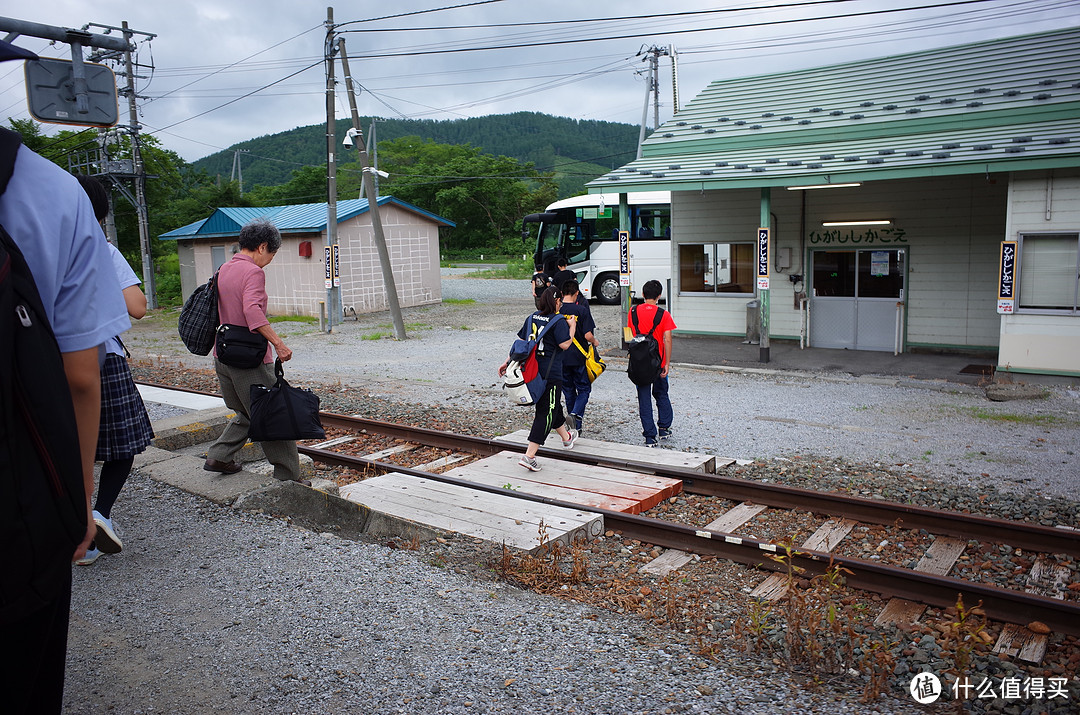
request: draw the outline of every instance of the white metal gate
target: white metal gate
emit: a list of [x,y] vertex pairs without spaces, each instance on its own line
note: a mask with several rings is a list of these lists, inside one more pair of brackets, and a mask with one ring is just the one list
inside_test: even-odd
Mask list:
[[843,251],[813,251],[811,255],[810,315],[810,346],[825,348],[842,348],[873,351],[902,350],[899,339],[902,334],[903,305],[905,298],[905,252],[901,249],[859,249]]

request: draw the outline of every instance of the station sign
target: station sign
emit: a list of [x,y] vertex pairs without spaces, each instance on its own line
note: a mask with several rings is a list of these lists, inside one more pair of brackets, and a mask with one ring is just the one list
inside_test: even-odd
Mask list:
[[334,244],[332,247],[332,259],[333,281],[333,287],[340,287],[339,250],[339,244]]
[[1001,244],[999,266],[999,283],[997,301],[997,313],[1002,314],[1013,314],[1015,304],[1015,267],[1016,253],[1018,245],[1018,241],[1003,241]]
[[770,245],[770,228],[759,228],[757,236],[757,286],[759,290],[768,290],[770,286],[770,277],[769,273],[770,259],[769,255]]
[[620,286],[630,286],[629,253],[629,231],[618,231],[619,243],[620,279]]
[[325,288],[328,290],[333,287],[332,252],[331,246],[324,246],[324,270]]

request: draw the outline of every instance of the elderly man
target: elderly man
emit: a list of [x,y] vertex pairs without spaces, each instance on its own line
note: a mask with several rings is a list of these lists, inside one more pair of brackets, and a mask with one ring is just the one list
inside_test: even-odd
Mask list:
[[[240,251],[219,270],[217,281],[219,317],[222,324],[246,327],[250,332],[261,334],[268,342],[262,362],[254,367],[238,367],[224,363],[215,346],[215,367],[226,406],[236,412],[222,434],[208,450],[204,469],[227,474],[238,472],[242,467],[233,459],[247,441],[250,422],[250,390],[253,385],[272,386],[276,381],[273,352],[284,362],[292,358],[292,352],[270,325],[266,313],[268,298],[265,288],[265,267],[271,262],[283,241],[274,223],[264,219],[256,219],[244,226],[239,235]],[[270,441],[261,443],[266,457],[274,466],[276,479],[295,481],[300,479],[298,451],[295,441]]]

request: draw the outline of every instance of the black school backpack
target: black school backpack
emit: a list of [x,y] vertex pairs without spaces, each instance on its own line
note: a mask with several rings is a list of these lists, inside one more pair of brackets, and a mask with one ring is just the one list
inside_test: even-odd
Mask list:
[[658,379],[662,370],[662,363],[659,342],[653,334],[655,330],[661,323],[664,316],[664,309],[657,307],[653,325],[646,334],[641,333],[638,321],[637,306],[631,310],[631,318],[635,336],[628,344],[628,365],[627,372],[630,379],[636,385],[650,385]]
[[[87,512],[75,414],[60,352],[28,265],[11,237],[0,226],[0,541],[5,550],[0,587],[0,625],[8,624],[41,607],[56,596],[65,579],[70,578],[71,556],[85,535]],[[0,128],[0,194],[7,187],[21,139],[14,133]],[[31,237],[27,240],[47,240],[43,237]]]

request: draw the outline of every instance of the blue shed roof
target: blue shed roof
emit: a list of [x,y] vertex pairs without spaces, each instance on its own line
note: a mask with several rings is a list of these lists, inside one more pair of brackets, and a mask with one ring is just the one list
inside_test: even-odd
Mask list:
[[[269,207],[222,207],[217,209],[207,218],[159,235],[159,240],[170,240],[237,236],[244,225],[257,218],[265,218],[273,222],[282,234],[312,233],[320,234],[326,230],[328,203],[317,203]],[[454,227],[456,223],[391,196],[382,196],[377,199],[378,206],[392,204],[429,219],[443,226]],[[342,222],[369,211],[369,203],[366,198],[338,201],[337,206],[337,221]]]

